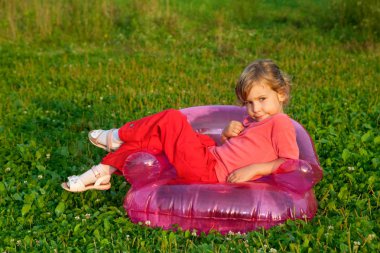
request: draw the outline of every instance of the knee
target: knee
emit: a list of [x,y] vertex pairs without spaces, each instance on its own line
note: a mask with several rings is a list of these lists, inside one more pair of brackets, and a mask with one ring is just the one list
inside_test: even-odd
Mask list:
[[171,109],[167,109],[169,110],[165,110],[165,115],[168,119],[173,121],[176,122],[187,121],[186,116],[182,114],[179,110]]
[[179,110],[173,109],[169,109],[165,110],[165,115],[172,118],[183,118],[184,116]]

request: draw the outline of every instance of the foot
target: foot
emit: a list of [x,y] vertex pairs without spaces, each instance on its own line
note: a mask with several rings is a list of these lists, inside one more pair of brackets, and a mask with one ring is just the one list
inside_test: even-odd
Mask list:
[[81,192],[93,189],[100,190],[108,190],[111,186],[110,182],[111,174],[117,170],[109,165],[100,164],[95,166],[94,166],[89,170],[79,176],[76,175],[68,177],[68,182],[62,183],[61,186],[66,190],[72,192]]
[[109,181],[111,177],[112,176],[108,175],[101,177],[92,184],[85,185],[81,180],[79,176],[73,175],[75,176],[72,176],[68,177],[68,182],[65,182],[61,184],[62,188],[66,190],[66,191],[75,192],[83,192],[89,190],[106,190],[110,189],[111,185]]
[[117,150],[123,142],[120,139],[118,135],[118,129],[111,129],[109,130],[94,130],[89,132],[88,137],[91,143],[98,147],[99,147],[109,152]]

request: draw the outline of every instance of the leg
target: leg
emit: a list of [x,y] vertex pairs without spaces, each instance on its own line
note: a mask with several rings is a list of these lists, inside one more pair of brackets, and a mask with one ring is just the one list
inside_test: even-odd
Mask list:
[[211,138],[195,133],[188,122],[185,116],[180,112],[176,110],[167,110],[126,124],[119,129],[119,136],[123,143],[115,152],[108,154],[100,163],[109,165],[118,169],[122,170],[125,160],[131,153],[145,150],[157,154],[163,152],[168,158],[169,162],[173,164],[177,171],[179,177],[187,180],[196,181],[217,182],[215,174],[214,166],[216,162],[214,157],[208,150],[208,146],[215,145]]
[[[117,169],[122,171],[125,160],[131,153],[138,151],[147,151],[157,154],[164,152],[177,171],[178,176],[187,181],[218,182],[214,168],[216,161],[212,154],[209,152],[208,147],[215,145],[215,142],[207,136],[198,134],[193,131],[185,116],[178,111],[174,110],[168,110],[157,114],[143,118],[139,120],[127,123],[119,129],[119,134],[120,138],[124,143],[114,152],[107,155],[99,165],[95,166],[102,179],[108,178],[108,181],[103,180],[100,182],[96,172],[92,169],[75,178],[67,183],[63,183],[62,186],[65,190],[71,191],[80,191],[90,189],[109,189],[110,185],[108,176]],[[103,185],[101,188],[97,187],[98,182]]]

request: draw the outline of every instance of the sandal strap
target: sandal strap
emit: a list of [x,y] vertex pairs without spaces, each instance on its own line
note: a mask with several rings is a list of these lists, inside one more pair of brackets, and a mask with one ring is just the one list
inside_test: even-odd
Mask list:
[[100,177],[94,184],[94,186],[98,186],[103,184],[101,183],[108,184],[111,178],[111,175],[107,175]]
[[110,152],[111,151],[112,139],[112,134],[113,130],[111,129],[110,129],[107,134],[106,144],[106,148],[107,152]]
[[114,129],[110,129],[107,134],[107,140],[106,147],[108,152],[111,152],[112,147],[113,133],[113,132],[118,129],[112,128]]
[[91,170],[94,174],[95,178],[97,178],[97,179],[101,177],[102,173],[98,170],[101,170],[97,167],[99,166],[93,166],[92,165]]
[[67,186],[72,190],[81,190],[85,188],[85,186],[84,184],[79,177],[80,176],[75,175],[68,177],[68,179]]

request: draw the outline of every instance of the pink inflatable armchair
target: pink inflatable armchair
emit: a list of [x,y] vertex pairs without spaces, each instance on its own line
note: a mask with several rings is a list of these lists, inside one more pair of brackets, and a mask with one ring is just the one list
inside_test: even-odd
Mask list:
[[[222,183],[216,184],[192,183],[186,183],[176,180],[176,171],[167,160],[164,154],[154,155],[147,152],[138,152],[131,155],[126,159],[123,174],[127,181],[131,183],[131,187],[124,200],[124,207],[133,222],[149,222],[150,226],[156,226],[169,229],[176,225],[184,229],[194,230],[207,233],[211,230],[216,230],[224,234],[230,232],[245,232],[261,228],[269,228],[284,222],[288,219],[312,219],[317,211],[317,202],[312,187],[322,179],[322,171],[311,138],[305,129],[298,122],[293,121],[296,131],[297,141],[300,151],[300,159],[286,161],[272,174],[255,181],[235,184]],[[221,132],[230,120],[242,120],[246,115],[244,108],[235,106],[201,106],[188,108],[181,110],[187,117],[195,131],[210,135],[219,145]]]

